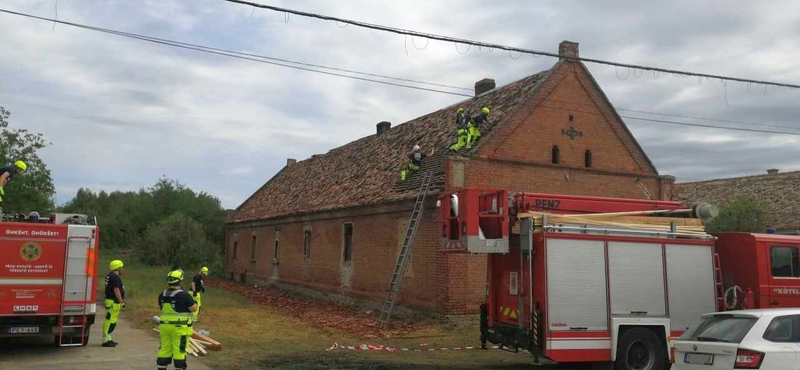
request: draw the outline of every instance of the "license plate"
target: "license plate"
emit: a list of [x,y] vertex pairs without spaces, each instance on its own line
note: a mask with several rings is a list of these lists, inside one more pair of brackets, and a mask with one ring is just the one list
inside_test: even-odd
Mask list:
[[713,365],[714,355],[712,354],[687,353],[685,352],[684,359],[684,363],[702,365]]
[[8,329],[8,333],[13,334],[32,334],[39,333],[39,327],[11,327],[9,328]]

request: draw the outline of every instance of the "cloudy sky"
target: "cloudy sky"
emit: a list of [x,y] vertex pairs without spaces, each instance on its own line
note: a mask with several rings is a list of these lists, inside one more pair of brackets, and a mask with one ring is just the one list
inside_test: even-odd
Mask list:
[[[53,173],[60,203],[69,200],[80,186],[96,190],[130,190],[152,185],[161,175],[179,180],[193,188],[217,195],[226,207],[234,208],[283,166],[288,158],[303,159],[372,133],[377,122],[387,120],[397,124],[460,101],[462,97],[346,79],[139,41],[5,14],[0,14],[0,105],[12,112],[11,125],[41,132],[54,144],[42,154]],[[502,1],[498,0],[400,1],[300,1],[258,0],[263,3],[409,29],[553,52],[561,40],[579,41],[582,56],[653,66],[800,84],[797,61],[800,56],[800,1],[744,2],[675,0],[659,3],[635,1]],[[215,0],[61,0],[56,8],[59,20],[280,58],[471,88],[482,77],[494,78],[499,86],[553,66],[555,59],[473,48],[462,45],[412,38],[293,16]],[[765,129],[800,132],[800,90],[668,76],[590,64],[587,65],[617,108],[759,123]],[[625,120],[661,173],[687,180],[765,173],[765,169],[800,170],[800,136],[750,133]],[[0,0],[0,8],[47,17],[55,16],[56,0]],[[751,128],[759,127],[725,122],[677,118],[622,111],[622,115]]]

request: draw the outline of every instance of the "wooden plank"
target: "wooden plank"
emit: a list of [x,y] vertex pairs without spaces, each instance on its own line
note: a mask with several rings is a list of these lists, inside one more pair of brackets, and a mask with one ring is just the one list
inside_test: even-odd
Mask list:
[[190,340],[195,348],[202,354],[206,356],[207,352],[203,346],[203,345],[199,343],[195,340],[194,339],[190,339]]
[[[212,343],[205,341],[193,338],[192,339],[192,340],[205,346],[211,346],[212,344]],[[405,338],[407,337],[402,337]]]
[[192,338],[204,341],[210,343],[208,347],[214,350],[219,350],[223,349],[220,343],[204,335],[197,332],[193,332]]

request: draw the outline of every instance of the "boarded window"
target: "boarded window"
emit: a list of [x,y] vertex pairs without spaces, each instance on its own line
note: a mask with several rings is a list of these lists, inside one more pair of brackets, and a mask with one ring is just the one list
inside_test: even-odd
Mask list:
[[586,150],[585,155],[585,167],[587,168],[591,168],[592,166],[592,154],[591,150]]
[[555,146],[553,146],[551,152],[552,160],[552,164],[559,164],[559,149],[557,145]]
[[251,247],[250,260],[255,262],[256,258],[257,238],[257,236],[255,235],[253,235],[251,239]]
[[777,277],[800,277],[800,256],[798,256],[798,248],[792,247],[771,247],[771,254],[772,276]]
[[353,237],[353,225],[350,223],[345,223],[343,231],[343,262],[352,262]]
[[304,247],[303,251],[305,260],[308,261],[310,260],[311,240],[311,230],[305,230],[304,233]]

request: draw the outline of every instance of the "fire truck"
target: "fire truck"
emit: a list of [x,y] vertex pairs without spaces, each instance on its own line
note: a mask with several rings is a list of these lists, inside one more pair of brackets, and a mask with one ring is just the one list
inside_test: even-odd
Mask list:
[[89,341],[90,326],[95,322],[96,306],[96,277],[98,270],[99,229],[95,222],[91,225],[87,216],[70,214],[53,214],[48,219],[32,215],[31,217],[3,215],[0,221],[0,337],[52,336],[56,346],[85,346]]
[[[647,215],[678,220],[682,218],[707,221],[716,216],[717,208],[707,204],[688,205],[677,202],[526,193],[509,194],[504,190],[464,190],[440,195],[441,252],[487,254],[486,302],[481,307],[481,344],[492,343],[508,350],[530,352],[536,363],[542,358],[559,363],[592,363],[608,366],[613,363],[616,369],[666,369],[673,360],[673,342],[705,313],[728,309],[800,305],[800,268],[796,265],[770,266],[770,254],[781,253],[796,261],[800,238],[774,235],[732,233],[728,235],[713,235],[700,231],[683,231],[671,221],[667,227],[596,222],[589,223],[574,221],[567,215]],[[775,268],[783,269],[781,278],[768,277]],[[794,249],[776,251],[775,246]]]

